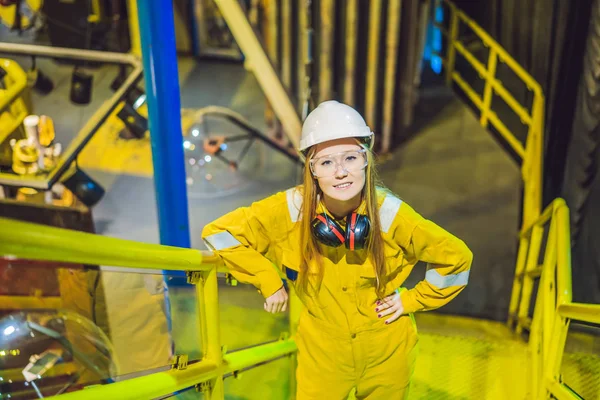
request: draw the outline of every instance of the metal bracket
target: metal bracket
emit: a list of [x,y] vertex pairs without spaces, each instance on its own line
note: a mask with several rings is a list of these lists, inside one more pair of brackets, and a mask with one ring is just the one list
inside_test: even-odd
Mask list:
[[212,388],[212,381],[207,381],[199,383],[195,387],[197,392],[204,393],[205,393],[209,392]]
[[172,368],[175,369],[180,370],[184,370],[187,368],[188,362],[188,355],[175,355],[172,360]]
[[193,284],[197,284],[203,278],[202,276],[202,272],[198,271],[186,271],[187,281],[187,283]]
[[234,287],[238,285],[238,281],[230,274],[226,274],[225,276],[226,284]]

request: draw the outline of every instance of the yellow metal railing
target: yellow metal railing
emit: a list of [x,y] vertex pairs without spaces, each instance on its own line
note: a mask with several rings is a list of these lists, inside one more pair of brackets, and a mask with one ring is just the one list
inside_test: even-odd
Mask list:
[[[581,398],[561,381],[560,370],[570,320],[576,320],[591,323],[600,323],[600,305],[572,303],[569,212],[564,200],[558,198],[541,214],[541,199],[543,155],[542,151],[544,127],[544,96],[540,85],[485,31],[449,0],[438,0],[438,6],[444,4],[448,10],[449,21],[447,29],[439,23],[434,24],[447,37],[446,56],[441,56],[445,71],[447,84],[456,83],[480,111],[480,124],[487,129],[490,122],[522,160],[522,177],[524,184],[523,219],[513,287],[509,309],[509,324],[519,335],[525,330],[530,331],[529,344],[532,358],[531,371],[531,398],[547,398],[551,395],[559,399]],[[496,76],[498,62],[505,63],[527,86],[533,93],[533,102],[531,112],[520,104]],[[528,128],[525,148],[491,108],[493,94],[502,98]],[[459,36],[461,24],[468,26],[489,50],[487,64],[483,64],[469,51]],[[461,54],[485,82],[483,97],[479,96],[455,68],[457,54]],[[528,317],[536,278],[540,280],[537,292],[533,318]],[[548,223],[544,260],[540,263],[539,258]]]
[[[542,151],[544,128],[544,109],[545,99],[540,85],[529,73],[522,68],[514,58],[474,21],[448,0],[438,0],[439,6],[443,3],[449,11],[449,29],[438,23],[434,24],[447,37],[446,55],[440,55],[444,66],[447,84],[456,83],[480,111],[480,123],[485,129],[490,124],[498,131],[514,151],[522,160],[521,170],[524,187],[523,226],[526,226],[539,217],[541,206],[542,172],[543,155]],[[496,76],[498,62],[504,63],[522,80],[533,94],[533,103],[531,111],[519,103]],[[528,128],[525,146],[515,136],[492,109],[492,100],[494,94],[502,98]],[[470,52],[459,36],[461,24],[468,26],[489,50],[488,59],[485,65],[478,60],[474,54]],[[457,54],[461,54],[485,82],[483,96],[479,95],[455,69]]]
[[[518,311],[517,318],[521,323],[516,327],[519,334],[525,326],[530,328],[529,345],[532,359],[531,370],[531,398],[547,398],[551,395],[561,399],[581,398],[561,381],[560,370],[570,321],[575,320],[590,323],[600,323],[600,305],[572,303],[569,211],[563,199],[556,199],[542,214],[538,219],[521,233],[522,244],[519,250],[516,274],[520,279],[520,285],[513,293],[511,304],[516,304]],[[528,318],[534,280],[539,279],[533,318]],[[546,237],[543,259],[539,265],[540,255],[544,237]]]
[[[296,350],[294,338],[283,339],[276,342],[261,345],[223,355],[220,335],[217,272],[225,270],[219,258],[210,252],[141,243],[80,232],[0,218],[0,256],[9,259],[41,260],[75,264],[108,265],[112,267],[148,269],[154,270],[185,271],[189,282],[196,286],[199,330],[203,353],[202,360],[183,369],[174,369],[114,383],[85,389],[85,399],[146,399],[163,397],[184,389],[195,387],[204,393],[204,398],[212,400],[223,399],[223,375],[237,372],[285,356],[293,356]],[[60,395],[60,399],[81,398],[82,394],[78,391]],[[290,334],[295,333],[296,317],[290,316]],[[295,302],[291,296],[290,313]]]

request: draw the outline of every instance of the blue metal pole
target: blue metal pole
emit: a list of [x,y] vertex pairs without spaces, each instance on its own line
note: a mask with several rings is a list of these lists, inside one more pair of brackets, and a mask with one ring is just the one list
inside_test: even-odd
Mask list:
[[144,0],[137,3],[144,72],[154,173],[154,179],[161,244],[189,248],[190,242],[188,207],[180,108],[180,91],[178,75],[173,7],[173,0]]

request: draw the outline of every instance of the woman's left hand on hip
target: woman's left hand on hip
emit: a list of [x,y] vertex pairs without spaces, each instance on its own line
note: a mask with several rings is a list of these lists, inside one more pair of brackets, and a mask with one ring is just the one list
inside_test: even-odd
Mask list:
[[391,317],[386,320],[385,323],[389,324],[398,319],[403,313],[404,309],[401,300],[400,295],[397,289],[393,294],[382,299],[377,301],[376,304],[375,310],[378,314],[378,318],[382,318],[386,316],[391,315]]

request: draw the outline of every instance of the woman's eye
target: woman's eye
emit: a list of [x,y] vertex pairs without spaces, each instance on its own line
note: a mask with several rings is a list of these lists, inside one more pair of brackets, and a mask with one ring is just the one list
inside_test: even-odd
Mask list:
[[327,166],[331,164],[331,161],[329,160],[324,160],[320,162],[320,165],[323,166]]
[[354,156],[347,156],[345,159],[345,161],[354,161],[358,158],[357,157],[353,155]]

